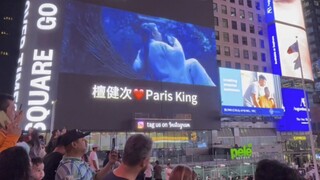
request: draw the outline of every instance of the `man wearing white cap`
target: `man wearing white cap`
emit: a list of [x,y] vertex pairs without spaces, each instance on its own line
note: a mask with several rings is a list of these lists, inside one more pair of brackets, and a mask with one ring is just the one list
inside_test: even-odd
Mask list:
[[99,161],[97,155],[98,146],[95,143],[92,147],[92,151],[90,152],[89,161],[90,166],[92,170],[96,172],[99,171]]

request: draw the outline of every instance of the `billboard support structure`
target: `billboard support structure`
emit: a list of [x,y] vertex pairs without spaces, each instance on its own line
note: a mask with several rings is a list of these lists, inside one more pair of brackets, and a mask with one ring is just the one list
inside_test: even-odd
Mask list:
[[52,133],[54,129],[54,124],[55,116],[56,104],[56,100],[52,101],[52,113],[51,120],[50,129],[50,133]]
[[[309,129],[308,133],[310,137],[310,142],[311,146],[312,156],[315,172],[316,180],[320,180],[316,161],[315,150],[313,136],[311,122],[309,110],[309,106],[307,102],[306,105],[306,107],[307,111],[306,111],[308,123],[308,127]],[[303,91],[305,100],[307,101],[307,97],[305,89],[305,83],[303,73],[301,61],[299,47],[298,38],[295,43],[297,47],[298,56],[298,60],[300,65],[300,69],[302,81]]]

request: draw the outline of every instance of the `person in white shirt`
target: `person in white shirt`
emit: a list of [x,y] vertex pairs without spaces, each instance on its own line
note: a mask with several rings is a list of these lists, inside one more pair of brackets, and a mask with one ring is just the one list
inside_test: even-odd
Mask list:
[[89,162],[91,169],[95,172],[99,171],[99,161],[97,155],[98,146],[97,145],[93,145],[92,147],[92,151],[90,153],[89,158]]
[[152,180],[152,178],[153,166],[149,163],[144,173],[145,175],[145,180]]
[[165,176],[166,180],[169,180],[170,174],[171,176],[172,169],[169,162],[168,164],[167,162],[167,167],[165,169]]

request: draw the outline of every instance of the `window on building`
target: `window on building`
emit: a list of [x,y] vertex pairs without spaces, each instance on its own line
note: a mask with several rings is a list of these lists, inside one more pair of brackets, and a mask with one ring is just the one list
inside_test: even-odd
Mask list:
[[245,23],[241,23],[241,31],[246,32],[246,24]]
[[263,28],[260,26],[258,26],[258,33],[259,35],[263,35]]
[[218,12],[218,7],[217,3],[213,3],[213,8],[214,12]]
[[223,32],[223,39],[225,42],[229,42],[229,34],[227,32]]
[[220,40],[220,36],[219,31],[215,31],[215,38],[216,40]]
[[234,33],[233,38],[233,43],[238,44],[239,44],[239,39],[238,35],[235,35]]
[[250,21],[253,21],[254,20],[253,15],[253,13],[252,12],[248,12],[248,17]]
[[220,67],[221,67],[221,60],[217,60],[217,66]]
[[261,60],[264,62],[266,62],[266,54],[265,53],[261,53]]
[[228,20],[223,18],[222,21],[222,25],[224,28],[228,28]]
[[258,53],[254,51],[252,53],[252,59],[256,61],[258,58]]
[[240,14],[240,18],[243,19],[245,18],[245,11],[240,9],[239,14]]
[[230,47],[226,46],[224,48],[224,55],[226,56],[230,56]]
[[260,2],[256,1],[255,4],[256,10],[260,10],[261,9]]
[[219,24],[218,17],[214,16],[214,26],[219,26]]
[[236,9],[232,7],[231,8],[230,10],[231,16],[236,16]]
[[244,45],[248,45],[247,38],[248,37],[242,36],[242,44]]
[[230,0],[231,3],[235,3],[235,0]]
[[245,70],[250,70],[250,64],[245,64]]
[[249,59],[249,51],[247,50],[243,50],[243,55],[244,59]]
[[259,66],[257,65],[253,65],[253,70],[256,72],[260,71],[259,70]]
[[263,72],[267,72],[267,67],[265,65],[263,68]]
[[247,6],[251,8],[252,8],[252,1],[251,0],[247,0]]
[[222,14],[227,14],[227,6],[223,5],[221,5],[221,10]]
[[250,33],[253,33],[254,35],[255,31],[254,25],[250,24],[249,27]]
[[227,68],[231,68],[232,66],[231,67],[231,62],[230,61],[226,61],[225,63]]
[[234,48],[234,57],[240,57],[240,52],[239,48]]
[[262,16],[259,14],[257,14],[257,18],[258,22],[262,22]]
[[243,0],[239,0],[239,5],[244,5],[244,1]]
[[235,68],[237,69],[241,69],[241,64],[237,62],[235,64]]
[[237,22],[236,21],[232,21],[232,29],[237,30]]
[[260,48],[265,48],[264,40],[260,39]]
[[216,51],[217,55],[220,55],[221,53],[220,49],[220,45],[216,45]]
[[251,45],[252,47],[256,47],[256,39],[255,38],[251,38]]

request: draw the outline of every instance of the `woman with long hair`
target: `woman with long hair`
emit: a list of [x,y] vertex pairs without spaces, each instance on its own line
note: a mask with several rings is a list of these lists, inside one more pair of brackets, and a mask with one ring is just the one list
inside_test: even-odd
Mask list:
[[30,172],[30,160],[28,155],[25,149],[21,147],[15,146],[17,147],[12,147],[7,149],[0,153],[0,177],[1,179],[12,180],[26,180],[29,178]]

